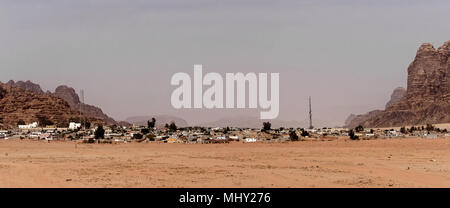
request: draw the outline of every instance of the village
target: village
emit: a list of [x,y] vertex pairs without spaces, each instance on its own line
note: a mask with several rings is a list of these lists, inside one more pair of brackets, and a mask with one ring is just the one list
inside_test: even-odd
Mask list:
[[188,127],[178,128],[174,122],[161,127],[155,127],[155,120],[147,121],[147,126],[119,126],[115,125],[107,126],[96,126],[89,129],[81,123],[72,122],[65,128],[61,128],[54,126],[48,126],[42,127],[37,122],[21,125],[17,125],[17,128],[0,130],[0,139],[20,139],[54,141],[78,141],[84,143],[126,143],[135,142],[139,143],[143,142],[168,143],[202,144],[227,143],[232,142],[253,143],[258,142],[263,143],[305,141],[316,141],[341,139],[358,140],[401,138],[423,138],[427,139],[450,138],[450,133],[445,129],[439,129],[432,125],[417,126],[394,128],[385,128],[369,129],[359,126],[353,129],[343,128],[281,128],[273,129],[270,122],[263,122],[260,129],[253,128],[219,127]]

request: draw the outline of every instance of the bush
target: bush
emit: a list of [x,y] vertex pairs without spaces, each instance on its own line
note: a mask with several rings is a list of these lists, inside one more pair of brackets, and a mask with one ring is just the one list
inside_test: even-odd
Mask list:
[[304,137],[309,137],[310,136],[309,132],[305,131],[307,130],[302,129],[302,131],[301,136]]
[[271,129],[271,123],[269,122],[263,122],[263,131],[267,131]]
[[291,131],[289,135],[291,141],[298,141],[299,139],[299,138],[296,132],[295,131]]
[[178,128],[177,127],[175,123],[173,122],[171,122],[170,126],[169,124],[169,129],[172,131],[177,131]]
[[349,135],[351,140],[359,140],[359,137],[355,135],[354,131],[352,130],[354,129],[350,130]]
[[435,129],[435,127],[431,124],[427,124],[426,129],[428,131],[434,131]]
[[360,125],[356,127],[355,130],[356,132],[360,132],[364,131],[364,129],[362,125]]
[[100,139],[100,138],[104,139],[104,135],[105,131],[103,128],[103,126],[99,125],[101,126],[98,126],[94,133],[95,139]]
[[143,135],[138,133],[139,134],[135,134],[133,135],[133,139],[142,139],[143,137]]
[[154,118],[152,118],[152,121],[147,121],[147,127],[150,129],[154,128],[156,123],[156,119]]
[[145,135],[149,133],[150,132],[149,129],[145,128],[143,128],[142,130],[141,128],[141,133]]
[[145,137],[150,141],[155,141],[155,135],[151,134],[149,134]]
[[406,134],[407,132],[407,131],[405,127],[401,127],[400,131],[402,134]]

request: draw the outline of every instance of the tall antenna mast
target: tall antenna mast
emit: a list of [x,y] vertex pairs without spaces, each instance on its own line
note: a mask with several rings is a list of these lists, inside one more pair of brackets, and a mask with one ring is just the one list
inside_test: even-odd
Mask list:
[[309,129],[313,129],[314,128],[312,122],[312,115],[311,100],[311,96],[309,96]]
[[82,109],[84,108],[82,108],[84,104],[84,91],[82,88],[80,91],[81,102],[80,103],[80,123],[82,124],[83,128],[84,129],[85,129],[84,120],[82,117],[82,111],[83,113]]

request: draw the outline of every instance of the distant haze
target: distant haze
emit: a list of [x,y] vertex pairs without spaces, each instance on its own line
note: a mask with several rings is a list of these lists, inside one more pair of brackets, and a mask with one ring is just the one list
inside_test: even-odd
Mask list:
[[170,77],[177,72],[193,73],[193,64],[203,64],[204,72],[275,72],[280,73],[280,113],[278,119],[306,123],[308,96],[312,96],[314,119],[327,126],[341,125],[350,113],[362,113],[376,109],[383,109],[393,90],[398,87],[406,87],[407,69],[421,43],[429,42],[438,47],[450,38],[450,1],[387,0],[375,1],[364,0],[320,1],[283,0],[279,1],[259,0],[156,0],[152,1],[134,0],[0,0],[0,81],[17,80],[30,80],[41,85],[44,91],[49,90],[54,91],[56,86],[64,84],[74,87],[77,91],[84,89],[86,102],[100,107],[109,115],[118,120],[133,116],[152,115],[171,115],[181,117],[191,124],[200,124],[235,116],[257,117],[260,110],[209,110],[203,109],[175,110],[170,103],[170,96],[174,87],[170,85]]

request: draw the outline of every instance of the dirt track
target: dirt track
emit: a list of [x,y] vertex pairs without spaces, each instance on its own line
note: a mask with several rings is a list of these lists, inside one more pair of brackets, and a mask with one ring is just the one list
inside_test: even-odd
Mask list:
[[59,142],[0,140],[0,187],[450,187],[450,139],[405,139],[354,141],[340,139],[335,141],[309,141],[279,144],[244,144],[240,143],[205,145],[171,144],[78,144],[74,142]]

